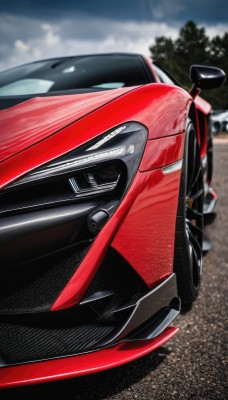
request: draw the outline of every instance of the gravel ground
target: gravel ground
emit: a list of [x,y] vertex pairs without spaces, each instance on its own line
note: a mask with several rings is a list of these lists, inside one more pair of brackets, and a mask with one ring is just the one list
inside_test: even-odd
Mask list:
[[228,399],[228,392],[226,382],[226,370],[227,364],[226,353],[225,330],[227,309],[226,304],[226,297],[228,253],[228,143],[216,143],[215,150],[215,169],[214,186],[219,194],[219,203],[217,209],[218,215],[213,225],[207,227],[207,233],[213,242],[213,250],[204,257],[204,273],[201,294],[196,304],[191,311],[177,319],[175,325],[180,327],[180,331],[170,342],[151,354],[132,363],[107,372],[81,378],[48,384],[8,390],[0,393],[0,399],[42,399],[46,400],[73,399],[93,400],[108,399],[116,400],[131,399],[147,400],[178,399]]

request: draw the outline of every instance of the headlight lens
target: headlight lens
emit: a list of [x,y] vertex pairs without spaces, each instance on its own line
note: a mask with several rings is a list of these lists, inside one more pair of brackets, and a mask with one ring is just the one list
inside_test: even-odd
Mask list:
[[6,189],[17,189],[43,183],[50,181],[62,179],[67,180],[72,191],[76,197],[82,197],[95,194],[107,193],[116,189],[121,182],[125,181],[125,188],[127,188],[138,168],[143,152],[147,138],[147,130],[142,124],[131,122],[122,125],[102,135],[80,147],[53,161],[38,168],[9,185]]

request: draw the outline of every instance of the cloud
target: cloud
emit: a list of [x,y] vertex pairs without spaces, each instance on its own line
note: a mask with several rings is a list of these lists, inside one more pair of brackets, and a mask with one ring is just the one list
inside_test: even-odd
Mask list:
[[156,0],[152,1],[150,0],[146,0],[146,2],[149,13],[154,20],[163,21],[167,20],[168,19],[174,19],[178,18],[178,15],[184,10],[186,6],[186,2],[185,2],[178,0],[172,0],[172,4],[170,4],[170,1],[164,0]]
[[44,18],[48,17],[53,20],[61,17],[66,18],[74,16],[78,13],[83,13],[92,17],[109,19],[113,19],[121,21],[140,21],[157,22],[161,21],[169,23],[174,20],[182,23],[188,19],[192,19],[198,23],[215,25],[220,22],[226,23],[228,16],[227,0],[171,0],[101,0],[85,0],[81,1],[69,0],[55,0],[53,5],[53,1],[41,0],[0,0],[0,7],[2,12],[25,16],[32,18]]
[[227,31],[228,33],[228,24],[217,23],[219,24],[212,26],[210,26],[206,27],[206,32],[209,37],[212,38],[218,35],[221,36],[223,36]]
[[45,38],[44,36],[45,42],[48,46],[56,45],[59,44],[60,40],[60,36],[58,34],[59,29],[57,26],[53,26],[49,24],[45,23],[44,22],[41,26],[41,28],[45,33]]
[[[0,47],[0,71],[24,63],[40,59],[80,54],[121,51],[122,52],[137,52],[145,54],[149,54],[149,47],[157,36],[165,35],[174,39],[177,37],[181,22],[169,24],[165,22],[131,21],[127,21],[111,20],[106,18],[96,17],[91,18],[89,15],[81,13],[67,18],[63,17],[54,19],[54,20],[1,13],[0,36],[2,40]],[[228,30],[228,24],[217,24],[217,25],[206,27],[206,31],[211,37],[217,34],[221,35]]]
[[19,39],[17,39],[14,44],[15,49],[20,52],[23,53],[27,52],[29,50],[29,46],[21,40]]
[[[155,37],[163,33],[173,38],[177,36],[178,31],[178,27],[171,27],[164,23],[154,23],[129,21],[124,23],[117,21],[112,21],[101,18],[90,18],[85,15],[81,15],[76,18],[66,19],[61,19],[57,22],[53,23],[32,18],[28,18],[19,16],[10,16],[6,15],[5,20],[11,20],[11,23],[14,27],[13,32],[8,32],[8,24],[0,27],[1,36],[5,36],[6,42],[8,42],[8,48],[0,48],[0,70],[1,70],[38,59],[80,54],[118,51],[127,52],[138,52],[148,54],[148,49]],[[23,30],[22,35],[19,34],[21,27],[27,25],[27,33]],[[35,29],[36,35],[33,34]],[[17,25],[18,29],[14,29]]]

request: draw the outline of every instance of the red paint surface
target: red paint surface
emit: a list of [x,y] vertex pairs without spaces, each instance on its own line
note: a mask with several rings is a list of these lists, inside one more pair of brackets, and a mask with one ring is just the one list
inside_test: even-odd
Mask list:
[[0,111],[0,128],[1,132],[0,139],[0,162],[8,158],[56,132],[62,128],[75,121],[117,97],[134,88],[124,88],[110,91],[72,95],[55,96],[45,97],[38,97],[31,99],[2,111]]
[[178,329],[173,327],[169,327],[160,335],[157,338],[146,341],[124,342],[113,347],[88,354],[75,356],[54,360],[40,362],[11,367],[1,368],[0,371],[0,388],[7,388],[42,383],[57,380],[76,377],[94,373],[113,368],[132,361],[149,353],[162,345],[174,336],[178,331]]
[[160,81],[156,73],[156,72],[153,67],[153,62],[151,58],[147,56],[144,56],[144,58],[148,66],[151,71],[154,78],[155,78],[156,82],[160,83]]
[[206,115],[210,113],[211,109],[211,107],[210,103],[209,103],[201,97],[199,96],[197,96],[194,101],[196,108],[197,109],[202,112],[202,113]]
[[[12,158],[0,163],[0,188],[5,186],[22,175],[47,162],[70,151],[76,147],[81,145],[98,135],[103,133],[112,128],[127,121],[138,121],[147,126],[149,131],[149,139],[153,139],[167,136],[171,136],[183,133],[185,129],[186,121],[191,100],[190,96],[183,90],[178,87],[166,86],[162,84],[151,84],[136,89],[107,104],[77,121],[55,134],[17,154]],[[40,118],[44,119],[43,114]]]
[[138,173],[129,191],[112,217],[100,232],[80,266],[56,300],[52,307],[52,311],[58,310],[74,306],[81,300],[99,267],[104,257],[112,238],[114,238],[111,244],[125,258],[141,277],[150,288],[172,273],[173,265],[173,251],[177,203],[179,188],[180,170],[169,175],[164,175],[160,169],[156,170],[143,173]]
[[142,174],[138,173],[135,178],[134,182],[129,191],[114,214],[98,235],[91,247],[89,251],[84,258],[79,267],[59,296],[54,303],[51,310],[54,311],[70,307],[78,304],[86,292],[100,265],[104,258],[111,241],[120,223],[126,215],[132,204],[139,194],[142,182]]
[[140,166],[140,171],[145,171],[165,166],[173,163],[181,159],[183,155],[184,139],[185,139],[184,135],[177,135],[173,136],[167,137],[154,140],[148,140]]
[[180,170],[166,175],[163,174],[161,169],[143,173],[142,184],[141,189],[126,217],[119,228],[111,244],[111,246],[123,256],[135,270],[149,287],[154,287],[159,281],[172,273],[173,269],[173,259],[175,232],[177,204],[179,191]]
[[201,148],[201,158],[203,158],[207,153],[208,137],[208,129],[209,131],[208,123],[208,119],[205,115],[204,118],[204,131],[202,135]]
[[[20,176],[84,143],[98,135],[125,121],[138,121],[147,126],[149,131],[149,139],[178,135],[184,132],[186,121],[191,100],[190,96],[183,90],[178,87],[159,84],[151,84],[136,89],[112,101],[62,130],[0,164],[0,187],[3,187]],[[105,227],[101,231],[87,255],[76,272],[55,302],[52,308],[54,310],[72,306],[78,303],[92,280],[119,225],[128,212],[131,206],[142,190],[145,202],[145,207],[149,207],[149,196],[163,202],[162,208],[156,207],[156,213],[161,212],[161,220],[157,220],[157,224],[166,223],[168,215],[174,216],[175,206],[169,214],[170,209],[164,201],[171,200],[170,207],[174,207],[178,192],[178,172],[173,184],[169,183],[169,178],[163,178],[160,171],[159,179],[155,179],[154,183],[149,179],[147,174],[138,174],[126,196],[119,208]],[[169,246],[169,256],[165,250],[163,262],[157,273],[148,274],[148,259],[145,265],[145,274],[142,273],[144,262],[138,269],[138,262],[132,266],[142,274],[145,282],[152,286],[161,272],[160,279],[170,273],[170,268],[173,249],[172,245],[173,241],[174,227],[172,223],[167,231],[171,233]],[[161,145],[160,155],[156,155],[158,161],[166,156],[165,148]],[[157,165],[155,161],[152,167],[156,168]],[[154,213],[155,221],[158,216]]]
[[[103,259],[110,244],[122,254],[147,284],[151,287],[170,274],[173,268],[173,251],[176,213],[179,185],[180,171],[164,176],[160,167],[176,161],[182,157],[185,126],[192,98],[189,94],[179,87],[160,84],[150,84],[136,89],[131,88],[88,94],[34,99],[0,112],[0,126],[1,130],[0,153],[2,159],[9,158],[0,164],[0,187],[4,187],[12,181],[45,163],[68,152],[112,128],[127,121],[138,121],[148,128],[149,138],[140,168],[143,173],[138,172],[128,192],[115,213],[99,234],[85,258],[54,304],[52,310],[63,309],[77,304],[85,293]],[[84,355],[0,369],[0,387],[10,387],[28,384],[32,384],[88,374],[117,366],[133,360],[146,354],[163,344],[178,331],[174,328],[167,328],[158,338],[148,341],[131,343],[127,342],[105,350]],[[198,97],[195,104],[198,110],[208,113],[210,108]]]

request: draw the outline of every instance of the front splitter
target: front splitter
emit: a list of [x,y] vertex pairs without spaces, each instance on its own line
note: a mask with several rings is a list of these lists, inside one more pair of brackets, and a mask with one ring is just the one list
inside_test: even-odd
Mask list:
[[10,367],[3,367],[0,371],[0,388],[7,388],[41,383],[70,378],[77,377],[107,370],[124,364],[130,362],[147,354],[161,346],[170,339],[178,332],[178,328],[172,327],[168,327],[157,337],[149,340],[125,341],[115,346],[105,349],[87,354],[47,361],[44,361],[16,366]]

